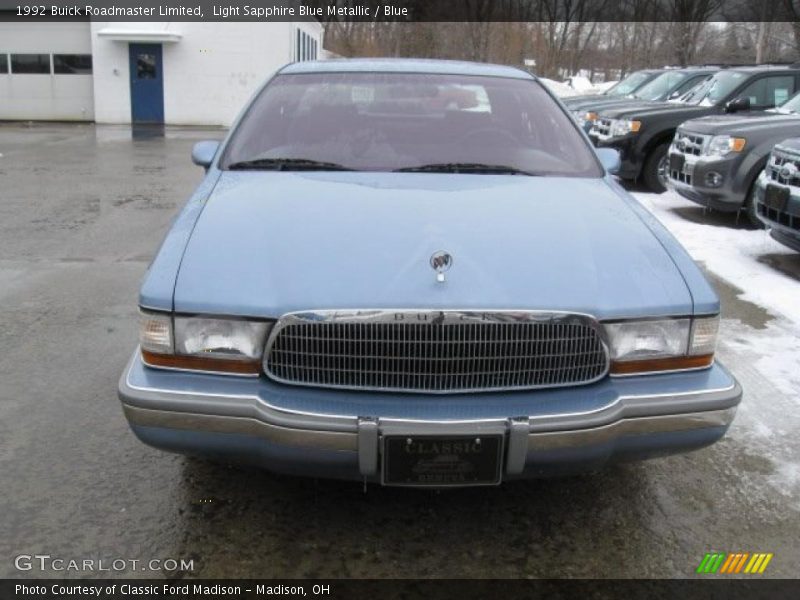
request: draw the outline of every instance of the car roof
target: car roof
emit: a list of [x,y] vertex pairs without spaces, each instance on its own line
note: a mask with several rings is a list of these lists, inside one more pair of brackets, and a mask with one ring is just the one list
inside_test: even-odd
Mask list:
[[395,59],[391,58],[365,59],[336,59],[298,62],[289,64],[281,69],[280,73],[287,74],[329,73],[346,72],[379,72],[472,75],[513,78],[520,79],[536,79],[531,74],[518,68],[504,65],[448,60],[418,59]]
[[786,71],[795,72],[800,70],[796,65],[755,65],[751,66],[743,66],[727,68],[726,71],[731,71],[747,73],[755,73],[775,71]]

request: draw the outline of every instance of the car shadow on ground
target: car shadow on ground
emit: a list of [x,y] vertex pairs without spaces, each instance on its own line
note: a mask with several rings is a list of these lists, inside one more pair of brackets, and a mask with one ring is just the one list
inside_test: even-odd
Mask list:
[[800,253],[788,254],[775,253],[771,254],[766,254],[756,257],[759,263],[766,265],[779,272],[797,281],[800,281]]

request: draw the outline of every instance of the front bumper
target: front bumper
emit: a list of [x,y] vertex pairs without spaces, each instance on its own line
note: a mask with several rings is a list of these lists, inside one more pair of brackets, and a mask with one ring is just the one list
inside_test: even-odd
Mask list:
[[383,435],[504,435],[503,479],[573,473],[595,469],[612,460],[635,459],[690,450],[709,445],[723,436],[733,418],[743,391],[735,380],[720,364],[698,371],[605,380],[586,386],[524,392],[438,396],[334,391],[279,385],[264,378],[248,379],[196,373],[162,371],[143,366],[137,350],[119,381],[119,396],[133,432],[145,443],[166,450],[254,464],[279,473],[341,479],[380,481],[380,444]]
[[594,145],[598,148],[612,148],[617,150],[620,155],[620,165],[617,174],[621,179],[630,180],[634,180],[638,178],[641,172],[643,164],[643,158],[636,150],[636,140],[634,135],[615,137],[599,135],[593,132],[589,136]]
[[800,194],[796,193],[797,188],[789,187],[789,199],[783,210],[778,210],[764,204],[764,190],[768,180],[762,175],[756,187],[756,209],[759,220],[769,229],[771,237],[780,243],[800,253]]
[[[741,164],[741,156],[727,159],[710,159],[685,153],[684,158],[686,166],[683,172],[679,173],[669,170],[669,185],[681,196],[699,205],[724,212],[735,212],[741,209],[744,203],[746,190],[737,189],[736,173]],[[719,174],[722,178],[722,183],[717,187],[712,187],[706,184],[706,176],[712,172]],[[677,154],[670,149],[668,157]]]

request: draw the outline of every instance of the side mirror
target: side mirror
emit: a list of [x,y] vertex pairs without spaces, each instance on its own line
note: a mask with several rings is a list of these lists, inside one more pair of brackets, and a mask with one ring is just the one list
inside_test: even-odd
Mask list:
[[202,141],[195,144],[192,150],[191,158],[193,163],[207,170],[213,161],[214,158],[220,145],[220,141]]
[[751,106],[749,97],[737,97],[730,101],[725,105],[725,112],[730,113],[734,113],[740,111],[745,111],[750,110]]
[[597,148],[596,153],[601,163],[608,173],[613,174],[618,174],[621,164],[620,155],[619,151],[613,148]]

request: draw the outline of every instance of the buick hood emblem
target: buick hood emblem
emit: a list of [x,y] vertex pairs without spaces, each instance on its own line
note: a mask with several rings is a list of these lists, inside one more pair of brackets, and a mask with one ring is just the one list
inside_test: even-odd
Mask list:
[[430,256],[430,264],[437,274],[437,282],[445,282],[445,272],[449,270],[453,263],[453,257],[448,253],[444,251],[438,251]]

